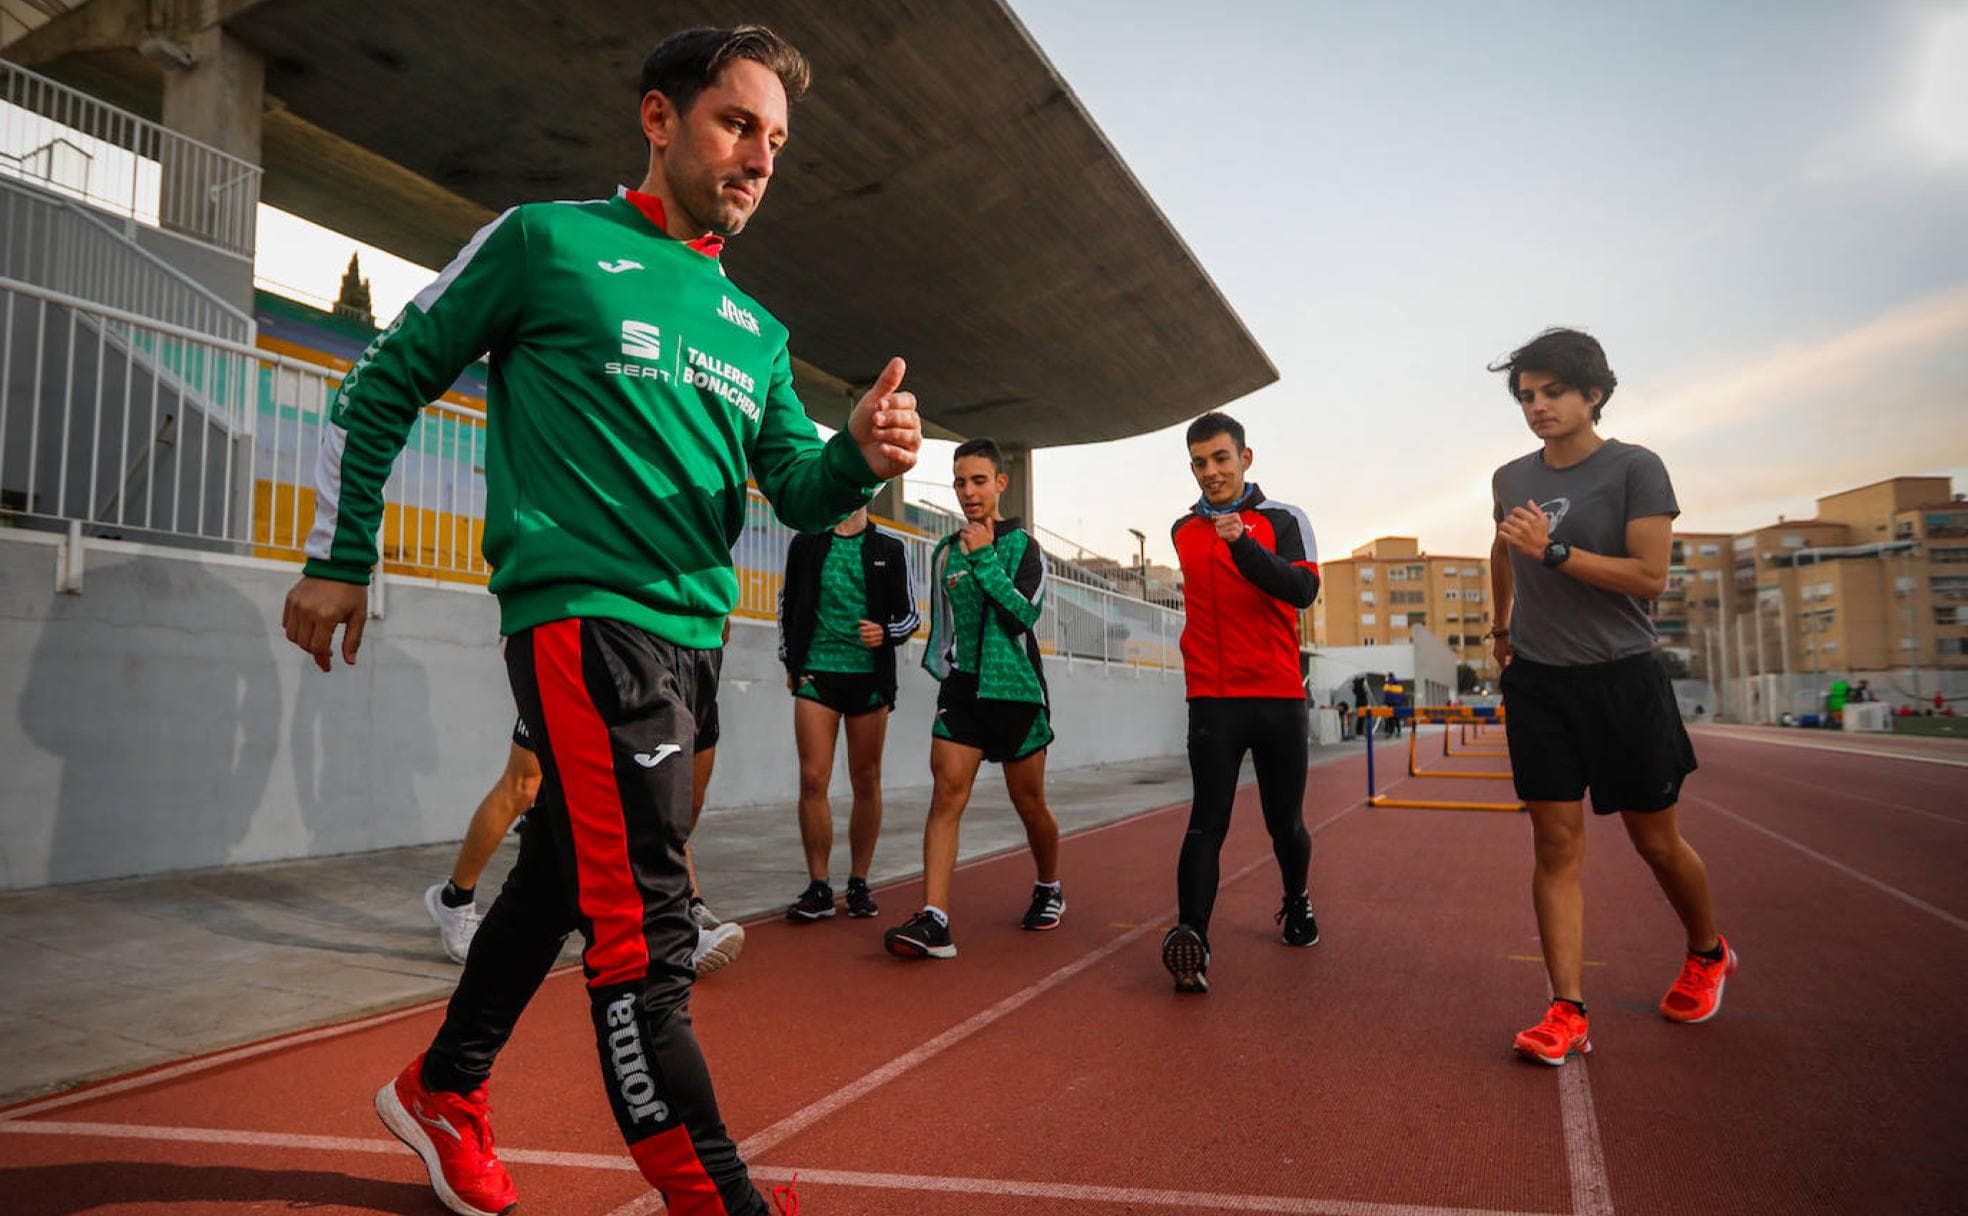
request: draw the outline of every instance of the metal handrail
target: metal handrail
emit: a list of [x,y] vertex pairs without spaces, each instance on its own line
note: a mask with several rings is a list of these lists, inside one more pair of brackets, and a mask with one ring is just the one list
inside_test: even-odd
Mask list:
[[0,241],[0,277],[28,283],[116,309],[126,304],[147,309],[140,316],[186,327],[206,336],[249,343],[255,330],[253,318],[206,286],[121,233],[90,208],[66,197],[0,179],[0,211],[8,221]]
[[[14,63],[0,60],[0,171],[103,206],[135,222],[156,225],[230,254],[250,259],[254,251],[262,169],[250,161],[91,96]],[[79,187],[58,182],[52,166],[46,176],[27,172],[24,159],[60,140],[71,145],[90,163],[90,172]],[[99,167],[115,175],[112,182],[99,187],[94,179]]]
[[[312,522],[315,455],[345,373],[14,280],[0,279],[0,482],[15,517],[138,531],[176,543],[220,544],[255,556],[295,562]],[[379,543],[385,571],[483,585],[490,573],[482,556],[486,416],[477,410],[438,400],[423,407],[386,484]],[[1053,578],[1035,630],[1042,649],[1056,658],[1178,670],[1181,613],[1108,590]],[[734,553],[742,615],[773,618],[787,548],[793,536],[754,490]],[[908,551],[915,597],[926,619],[929,605],[929,557],[937,538],[897,530]]]

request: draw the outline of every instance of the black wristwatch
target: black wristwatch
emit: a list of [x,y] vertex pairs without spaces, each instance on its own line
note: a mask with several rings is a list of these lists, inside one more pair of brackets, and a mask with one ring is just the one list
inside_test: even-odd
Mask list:
[[1571,552],[1569,545],[1563,542],[1552,541],[1547,544],[1542,555],[1542,564],[1548,568],[1557,568],[1570,558]]

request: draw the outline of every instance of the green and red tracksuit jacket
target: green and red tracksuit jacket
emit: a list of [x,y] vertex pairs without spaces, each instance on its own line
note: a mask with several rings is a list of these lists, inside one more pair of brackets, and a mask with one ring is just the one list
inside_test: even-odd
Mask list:
[[724,276],[715,235],[681,243],[664,232],[661,201],[621,190],[611,199],[516,206],[489,223],[369,347],[344,379],[318,454],[316,520],[306,543],[308,575],[365,584],[375,563],[384,484],[421,410],[482,354],[489,354],[484,552],[506,635],[567,617],[620,619],[683,647],[715,648],[739,590],[729,551],[744,526],[748,473],[788,527],[807,532],[828,528],[868,501],[880,484],[847,433],[823,443],[794,392],[786,327]]
[[[1305,698],[1300,665],[1298,611],[1312,604],[1320,587],[1314,536],[1307,517],[1299,508],[1271,500],[1252,482],[1241,500],[1227,508],[1217,509],[1202,500],[1172,526],[1171,534],[1184,579],[1185,623],[1181,639],[1188,698]],[[1241,517],[1246,531],[1235,543],[1225,543],[1218,535],[1212,517],[1234,511]]]

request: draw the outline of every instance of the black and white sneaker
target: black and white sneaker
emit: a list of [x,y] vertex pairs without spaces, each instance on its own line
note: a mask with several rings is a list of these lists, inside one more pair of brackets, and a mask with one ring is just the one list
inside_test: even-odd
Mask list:
[[884,935],[884,944],[889,953],[899,958],[912,959],[929,957],[942,958],[954,958],[957,952],[946,923],[924,909],[907,921],[886,931]]
[[1317,923],[1309,903],[1309,895],[1302,894],[1285,898],[1279,914],[1273,919],[1282,925],[1281,939],[1287,946],[1308,947],[1317,943],[1320,938]]
[[879,907],[865,881],[850,878],[846,890],[845,900],[847,915],[851,918],[871,918],[878,914]]
[[834,892],[828,883],[814,879],[797,900],[786,908],[786,920],[795,923],[808,923],[835,916]]
[[1182,993],[1206,993],[1208,989],[1207,971],[1210,959],[1210,953],[1203,935],[1193,927],[1186,924],[1178,924],[1165,935],[1161,948],[1163,964],[1173,977],[1175,991]]
[[1059,924],[1066,906],[1062,888],[1055,888],[1042,884],[1035,884],[1030,905],[1021,922],[1021,929],[1035,931],[1045,931],[1055,929]]

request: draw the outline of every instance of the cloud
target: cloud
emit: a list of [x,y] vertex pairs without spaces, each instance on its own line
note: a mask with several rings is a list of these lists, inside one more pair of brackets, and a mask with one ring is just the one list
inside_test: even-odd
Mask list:
[[1819,399],[1897,375],[1907,365],[1968,347],[1968,284],[1962,284],[1904,306],[1853,329],[1816,342],[1789,347],[1743,365],[1660,390],[1639,389],[1619,402],[1651,444],[1662,446],[1793,410],[1800,398]]
[[1958,6],[1935,13],[1920,37],[1910,77],[1911,88],[1905,114],[1908,135],[1930,168],[1947,169],[1968,165],[1968,6]]

